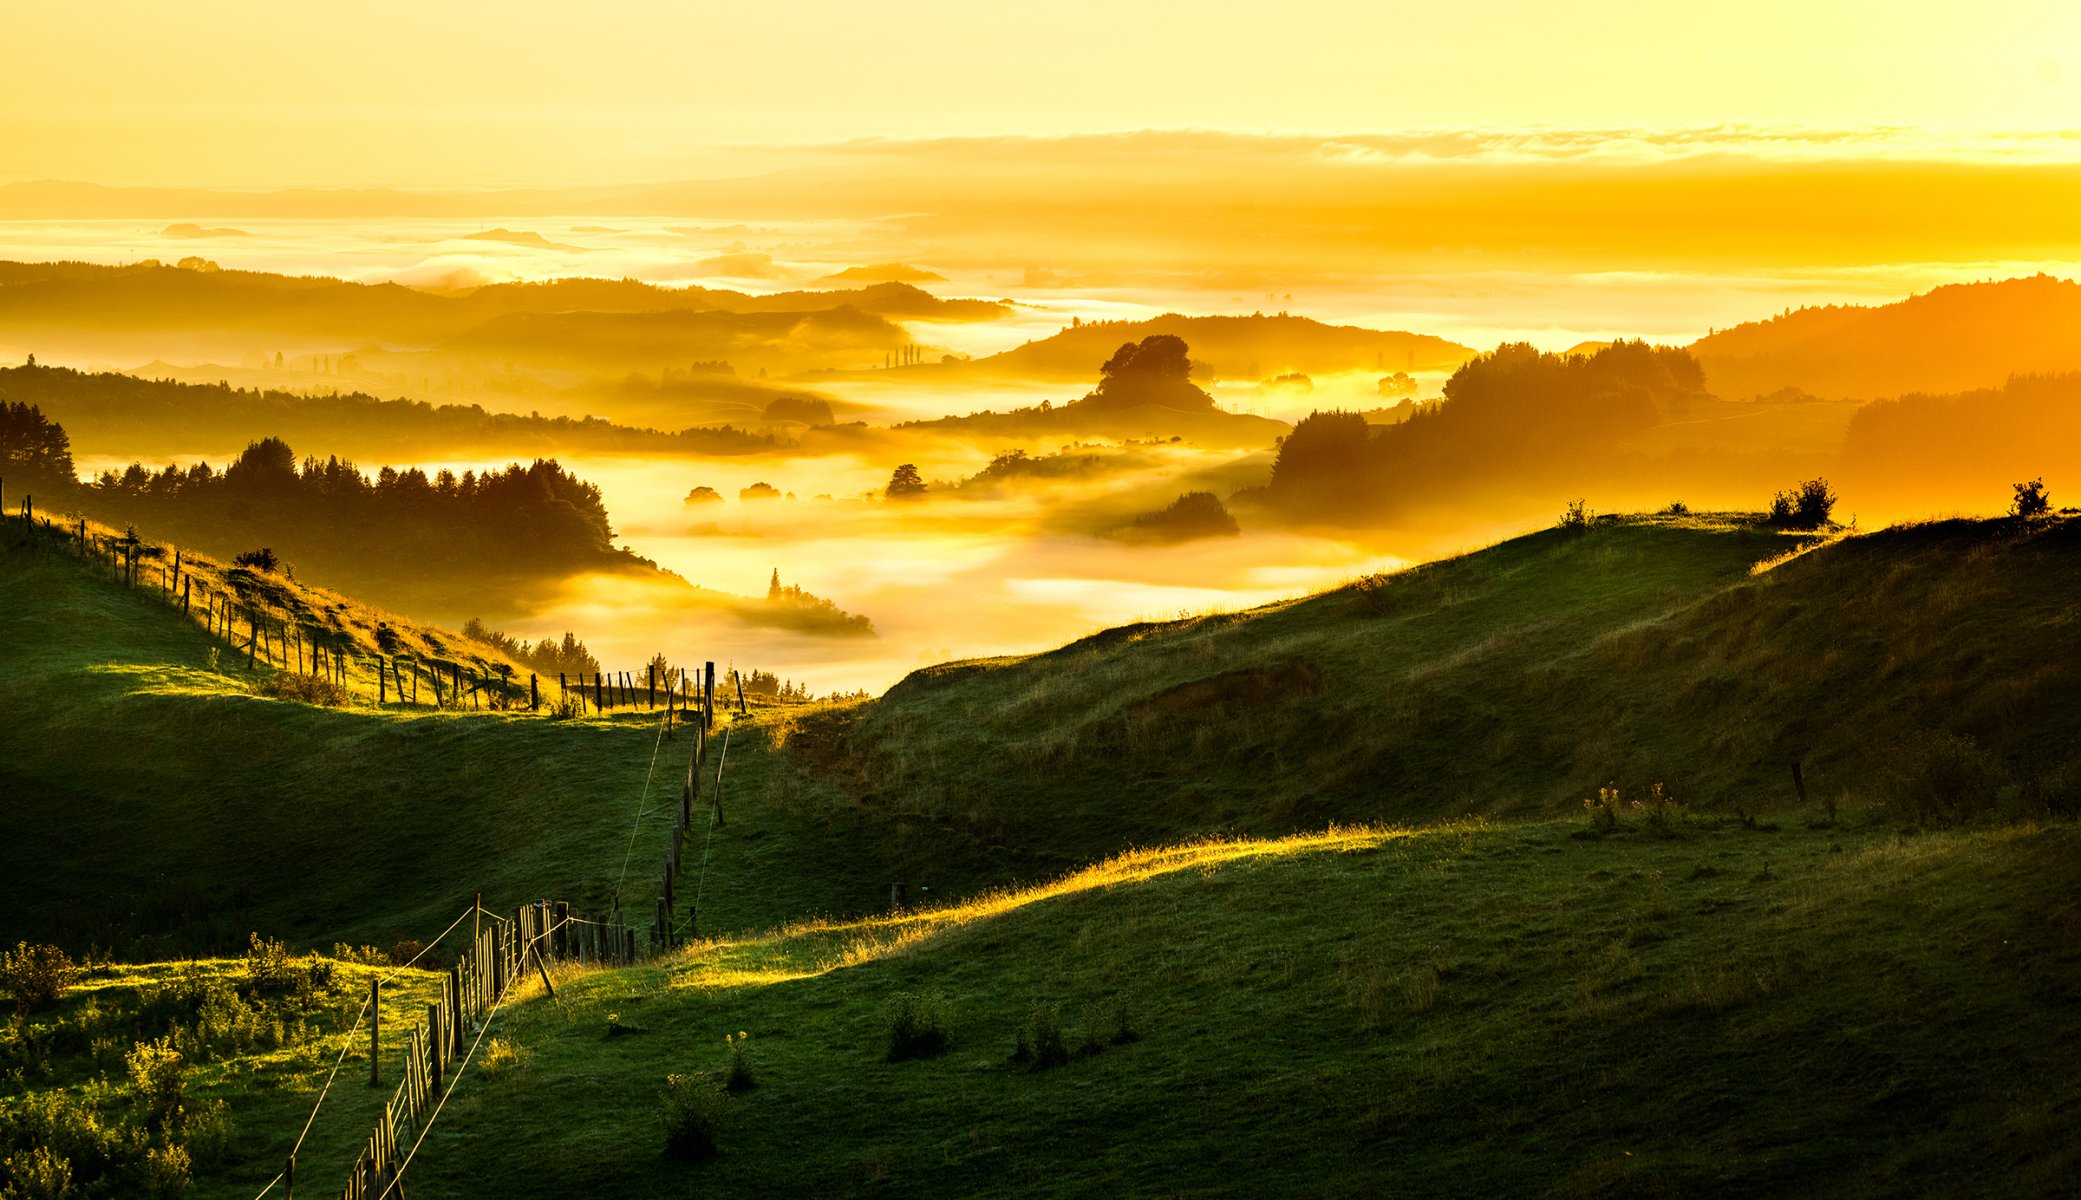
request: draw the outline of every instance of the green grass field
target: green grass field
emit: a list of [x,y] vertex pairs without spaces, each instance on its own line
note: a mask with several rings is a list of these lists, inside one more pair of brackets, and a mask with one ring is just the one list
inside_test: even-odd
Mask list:
[[[1817,540],[1725,518],[1633,519],[1517,539],[1463,558],[1261,610],[1106,632],[1046,655],[930,668],[866,704],[768,711],[728,730],[727,825],[695,835],[680,896],[699,895],[707,941],[657,964],[565,975],[553,1000],[528,984],[496,1018],[493,1069],[467,1074],[411,1171],[411,1195],[2025,1195],[2061,1195],[2081,1153],[2072,1046],[2081,1025],[2081,909],[2074,900],[2078,524],[1957,521]],[[309,947],[431,936],[482,892],[493,909],[543,894],[600,906],[628,853],[638,913],[654,893],[663,815],[631,831],[656,738],[648,719],[322,708],[263,698],[175,613],[64,563],[11,559],[0,580],[0,783],[10,795],[0,870],[21,887],[0,933],[151,958],[238,947],[254,929]],[[279,1170],[365,988],[366,967],[339,965],[327,987],[247,998],[267,1032],[196,1042],[189,1097],[236,1115],[196,1161],[196,1196],[250,1196]],[[122,1065],[132,1041],[230,1019],[165,990],[175,965],[104,966],[60,1007],[13,1022],[0,1049],[0,1121],[9,1154],[36,1142],[34,1114],[63,1098],[118,1123],[143,1119]],[[673,1073],[715,1090],[742,1030],[758,1086],[723,1100],[716,1156],[693,1164],[664,1156],[659,1093]],[[355,1047],[299,1161],[299,1187],[337,1188],[377,1102]],[[892,1011],[909,994],[945,1011],[945,1054],[887,1063]],[[1920,828],[1895,801],[1947,787],[1961,761],[1981,813],[1958,829]],[[1041,1071],[1010,1060],[1037,1008],[1058,1020],[1072,1061]],[[1616,784],[1615,829],[1582,802]],[[910,884],[914,912],[885,914],[892,880]],[[1676,802],[1657,819],[1644,805],[1655,782]],[[1805,763],[1810,803],[1792,796],[1792,760]]]

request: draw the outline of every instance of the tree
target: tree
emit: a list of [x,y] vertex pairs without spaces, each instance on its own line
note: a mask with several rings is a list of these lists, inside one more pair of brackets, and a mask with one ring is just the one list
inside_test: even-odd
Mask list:
[[2041,477],[2031,481],[2012,485],[2015,494],[2012,503],[2012,514],[2019,517],[2028,518],[2048,512],[2051,506],[2049,497]]
[[898,500],[913,499],[923,496],[928,489],[915,465],[907,463],[898,466],[893,473],[890,481],[885,490],[885,497]]
[[67,434],[61,425],[46,418],[36,406],[23,403],[0,403],[0,477],[32,487],[67,489],[77,482]]

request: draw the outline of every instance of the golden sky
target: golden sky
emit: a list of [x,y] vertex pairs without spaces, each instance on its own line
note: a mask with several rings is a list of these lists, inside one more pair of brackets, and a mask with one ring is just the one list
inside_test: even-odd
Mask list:
[[[762,4],[380,0],[343,4],[84,0],[15,7],[9,15],[10,67],[0,75],[0,179],[245,187],[376,185],[416,187],[557,186],[716,176],[778,164],[761,150],[862,139],[1193,128],[1256,133],[1559,129],[1690,129],[1734,123],[1760,130],[1898,128],[1903,142],[2013,150],[1991,134],[2081,128],[2081,6],[2064,0],[1990,0],[1940,3],[1786,0],[1704,5],[1672,0],[1458,0],[1454,4],[1298,0],[1256,5],[1150,0]],[[2081,141],[2059,137],[2028,142],[2029,152],[2071,158]]]

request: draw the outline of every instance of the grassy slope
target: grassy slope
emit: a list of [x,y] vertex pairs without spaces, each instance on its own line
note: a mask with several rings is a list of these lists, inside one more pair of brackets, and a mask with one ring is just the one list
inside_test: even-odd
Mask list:
[[[112,585],[60,556],[46,564],[20,555],[7,558],[0,579],[0,785],[9,797],[0,825],[0,877],[33,881],[0,916],[0,941],[30,936],[144,956],[236,947],[253,928],[307,943],[428,936],[481,888],[489,905],[549,894],[600,904],[617,880],[656,741],[656,721],[634,715],[561,721],[479,712],[314,707],[253,696],[245,677],[203,631],[154,598]],[[631,876],[637,910],[647,911],[670,815],[652,814],[635,846]],[[682,738],[659,751],[659,790],[670,789],[688,743]]]
[[2073,799],[2081,734],[2081,624],[2068,599],[2081,590],[2081,523],[1948,522],[1843,538],[1753,574],[1754,567],[1813,541],[1713,519],[1630,518],[1573,538],[1553,530],[1341,591],[1244,613],[1111,630],[1049,654],[929,667],[868,705],[803,716],[784,729],[795,773],[773,772],[773,798],[788,813],[879,813],[885,824],[879,846],[900,877],[963,884],[980,877],[1040,878],[1128,845],[1201,832],[1276,833],[1337,820],[1427,821],[1470,814],[1513,816],[1570,809],[1609,781],[1634,797],[1656,782],[1703,809],[1760,811],[1795,803],[1788,764],[1803,759],[1813,799],[1876,797],[1897,750],[1933,728],[1968,733],[2009,764],[2018,782]]
[[[914,920],[806,927],[709,946],[680,962],[567,980],[563,1007],[523,996],[506,1028],[529,1062],[460,1091],[415,1173],[432,1195],[685,1194],[1497,1193],[2054,1193],[2075,1167],[2070,1056],[2081,992],[2071,824],[1901,838],[1863,815],[1855,829],[1753,831],[1709,822],[1584,842],[1568,824],[1445,828],[1173,855],[1174,870],[1105,870],[1045,896]],[[1722,806],[1759,795],[1797,747],[1821,787],[1857,793],[1899,731],[1952,726],[2055,783],[2071,749],[2072,541],[2080,527],[1947,524],[1837,542],[1752,576],[1783,538],[1699,522],[1611,525],[1576,540],[1543,535],[1391,579],[1369,597],[1348,591],[1240,616],[1119,632],[1033,659],[938,668],[871,705],[796,725],[786,755],[737,740],[729,825],[714,837],[704,903],[712,928],[751,928],[815,908],[864,910],[895,871],[944,895],[1211,825],[1278,830],[1343,814],[1407,819],[1566,805],[1604,778],[1673,780],[1679,795]],[[216,910],[221,925],[381,938],[439,929],[474,885],[510,898],[612,874],[650,744],[647,726],[471,715],[316,710],[256,699],[206,668],[207,640],[158,605],[70,569],[12,563],[1,577],[0,750],[13,817],[0,871],[36,881],[17,913],[38,936],[152,890],[162,869],[222,903],[242,883],[249,903]],[[719,1068],[724,1031],[751,1030],[764,1086],[732,1102],[721,1159],[686,1168],[656,1155],[655,1094],[665,1072]],[[1005,1065],[1014,1030],[1035,1001],[1059,1005],[1073,1036],[1122,999],[1143,1039],[1044,1074]],[[880,1064],[890,1001],[906,989],[943,994],[953,1011],[954,1050],[931,1063]],[[294,1103],[253,1106],[242,1165],[207,1179],[203,1195],[249,1194],[274,1171]],[[238,1104],[264,1081],[227,1069],[201,1086]],[[949,800],[997,805],[994,823],[948,807]],[[853,776],[834,757],[841,744],[868,759]],[[608,1039],[609,1013],[648,1033]]]
[[[504,1030],[529,1056],[519,1073],[466,1085],[430,1144],[415,1195],[669,1195],[1455,1195],[2055,1194],[2081,1165],[2071,1126],[2081,1101],[2066,1048],[2081,1031],[2081,920],[2069,884],[2081,838],[2071,824],[1899,838],[1888,828],[1756,831],[1709,823],[1581,841],[1572,823],[1375,833],[1178,853],[1145,869],[1100,870],[1049,895],[926,918],[799,930],[710,947],[672,965],[596,974],[516,1005]],[[761,1086],[728,1102],[719,1158],[693,1167],[661,1157],[655,1097],[667,1072],[722,1073],[725,1032],[748,1030]],[[1035,1002],[1058,1005],[1073,1044],[1124,1002],[1141,1040],[1041,1073],[1007,1063],[1017,1028]],[[906,990],[942,995],[951,1009],[952,1049],[929,1062],[883,1063],[890,1004]],[[646,1032],[610,1038],[611,1019]]]

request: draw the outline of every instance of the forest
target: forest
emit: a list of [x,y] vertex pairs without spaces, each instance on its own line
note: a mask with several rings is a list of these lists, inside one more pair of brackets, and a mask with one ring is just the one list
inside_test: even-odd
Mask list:
[[106,470],[81,490],[80,505],[90,515],[110,523],[148,525],[160,536],[172,537],[225,556],[266,545],[287,563],[329,576],[358,575],[375,563],[411,564],[411,570],[442,576],[535,576],[586,570],[651,569],[653,564],[613,545],[614,534],[598,489],[547,459],[486,472],[381,468],[372,476],[339,456],[298,458],[286,440],[270,437],[252,443],[221,471],[204,462],[153,469],[136,462],[121,472]]

